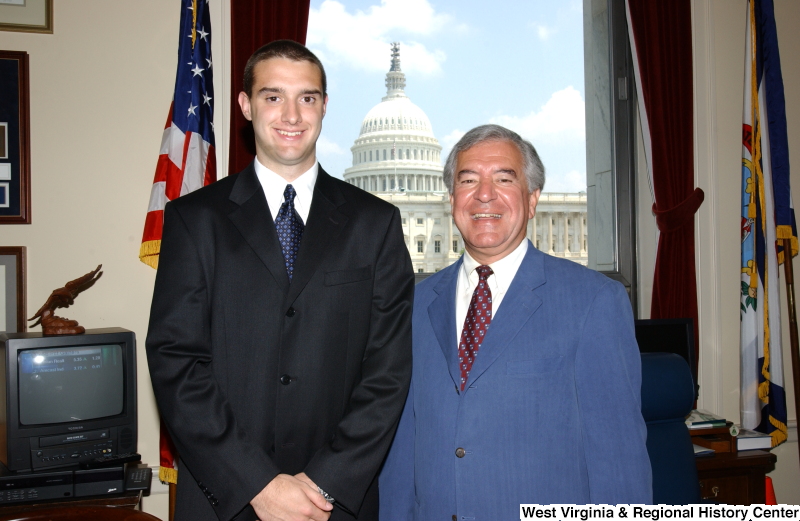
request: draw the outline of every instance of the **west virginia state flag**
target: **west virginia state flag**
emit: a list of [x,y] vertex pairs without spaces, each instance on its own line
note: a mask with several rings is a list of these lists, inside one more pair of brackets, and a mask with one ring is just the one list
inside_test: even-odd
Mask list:
[[[740,308],[741,320],[741,419],[743,427],[771,434],[774,447],[787,439],[787,418],[783,371],[779,291],[779,264],[797,254],[798,242],[789,181],[789,161],[783,84],[772,0],[749,0],[743,126],[741,246],[742,259]],[[783,239],[791,239],[791,252],[784,252]]]

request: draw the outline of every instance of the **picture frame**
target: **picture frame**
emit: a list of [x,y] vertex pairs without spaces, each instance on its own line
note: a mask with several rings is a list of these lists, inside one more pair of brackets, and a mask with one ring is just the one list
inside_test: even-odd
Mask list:
[[0,224],[31,224],[30,163],[30,119],[29,96],[29,75],[28,54],[23,51],[0,51]]
[[0,30],[6,31],[53,34],[53,0],[0,0]]
[[13,332],[26,332],[26,248],[22,246],[0,246],[0,331]]

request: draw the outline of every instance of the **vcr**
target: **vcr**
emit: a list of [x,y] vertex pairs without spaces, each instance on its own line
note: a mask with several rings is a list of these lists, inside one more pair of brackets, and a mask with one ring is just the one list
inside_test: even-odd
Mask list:
[[100,456],[117,454],[113,437],[110,434],[108,429],[100,430],[35,438],[30,439],[31,446],[30,451],[31,465],[33,470],[63,467],[76,465],[84,461],[88,461]]
[[84,497],[122,494],[125,489],[124,485],[126,470],[123,465],[111,467],[87,470],[49,470],[27,473],[9,471],[4,465],[0,464],[0,504],[60,499],[76,497]]

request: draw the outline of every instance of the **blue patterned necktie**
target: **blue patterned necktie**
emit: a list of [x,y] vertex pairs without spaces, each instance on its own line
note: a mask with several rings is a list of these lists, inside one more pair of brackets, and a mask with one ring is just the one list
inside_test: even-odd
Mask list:
[[288,277],[291,282],[293,271],[304,229],[304,225],[302,221],[295,211],[294,200],[296,192],[291,184],[287,184],[283,195],[284,199],[277,216],[275,220],[275,224],[282,250]]

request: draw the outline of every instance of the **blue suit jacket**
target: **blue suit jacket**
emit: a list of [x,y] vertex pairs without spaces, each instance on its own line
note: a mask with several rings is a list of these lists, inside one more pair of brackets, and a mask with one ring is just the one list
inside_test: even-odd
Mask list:
[[[640,412],[641,363],[635,337],[630,303],[623,286],[603,275],[565,260],[545,255],[529,244],[527,253],[492,322],[472,368],[466,390],[459,393],[460,372],[456,353],[455,292],[461,261],[421,282],[416,289],[413,316],[413,361],[412,384],[398,430],[380,478],[380,521],[455,519],[480,521],[519,520],[519,503],[556,504],[589,504],[650,503],[652,499],[651,472],[646,446],[646,428]],[[464,448],[464,457],[456,457],[457,448]]]

